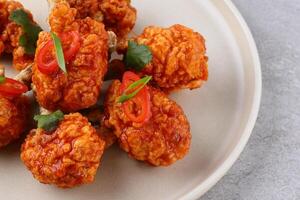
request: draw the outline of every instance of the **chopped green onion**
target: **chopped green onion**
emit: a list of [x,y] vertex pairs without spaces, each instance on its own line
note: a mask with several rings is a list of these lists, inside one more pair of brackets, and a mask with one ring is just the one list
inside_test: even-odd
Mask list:
[[54,42],[55,49],[57,61],[60,68],[63,72],[67,73],[65,61],[64,56],[61,40],[59,38],[55,33],[51,32],[51,35]]
[[60,120],[62,120],[64,117],[64,115],[62,111],[58,110],[58,111],[52,113],[48,115],[36,115],[34,116],[34,120],[38,122],[38,128],[41,128],[47,131],[51,131],[55,129],[57,126]]
[[[130,85],[129,86],[118,99],[118,103],[123,103],[129,100],[137,95],[147,84],[152,78],[152,76],[145,76],[145,77],[139,80],[134,82]],[[128,94],[125,94],[129,91],[133,89],[135,89],[132,93]]]

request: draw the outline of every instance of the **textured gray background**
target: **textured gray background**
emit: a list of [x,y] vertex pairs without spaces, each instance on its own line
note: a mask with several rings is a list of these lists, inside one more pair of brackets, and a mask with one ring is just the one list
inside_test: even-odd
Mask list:
[[256,41],[261,60],[263,77],[263,92],[261,108],[256,126],[248,144],[239,159],[225,177],[212,189],[199,200],[300,200],[300,0],[233,0],[247,22],[251,30]]

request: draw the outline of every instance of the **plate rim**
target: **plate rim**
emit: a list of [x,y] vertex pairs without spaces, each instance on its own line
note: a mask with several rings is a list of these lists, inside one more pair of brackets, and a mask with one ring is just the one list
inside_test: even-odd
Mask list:
[[[256,122],[260,108],[262,92],[262,79],[261,64],[259,55],[255,41],[249,27],[241,14],[237,8],[231,0],[223,0],[224,5],[231,13],[237,21],[243,33],[246,38],[251,55],[253,63],[254,71],[254,93],[252,103],[252,108],[249,116],[248,121],[245,126],[244,130],[237,144],[225,160],[206,180],[190,191],[178,198],[181,200],[194,200],[199,198],[211,189],[219,180],[226,175],[226,174],[237,160],[247,144],[256,123]],[[212,0],[210,1],[215,4]]]
[[262,91],[262,80],[261,65],[259,55],[254,38],[246,22],[241,14],[232,1],[233,0],[222,0],[224,1],[217,0],[209,0],[214,6],[216,1],[223,4],[224,8],[228,10],[230,13],[238,23],[243,35],[246,39],[247,45],[251,54],[250,56],[252,59],[254,70],[254,93],[252,97],[252,102],[251,109],[248,120],[246,124],[239,140],[235,146],[227,157],[214,171],[210,176],[189,191],[182,195],[177,198],[180,200],[194,200],[199,198],[203,195],[215,185],[229,170],[237,160],[244,149],[251,135],[257,119],[260,107]]

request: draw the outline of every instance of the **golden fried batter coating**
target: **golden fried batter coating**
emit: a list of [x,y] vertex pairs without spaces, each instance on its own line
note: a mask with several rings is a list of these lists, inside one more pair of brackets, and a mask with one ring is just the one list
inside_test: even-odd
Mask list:
[[29,111],[30,105],[28,100],[25,96],[21,96],[13,99],[8,99],[0,96],[0,148],[5,146],[14,140],[19,138],[19,137],[22,133],[26,131],[26,127],[28,124]]
[[114,81],[107,93],[105,104],[105,113],[106,117],[105,124],[108,127],[113,129],[116,136],[118,137],[121,148],[127,152],[131,156],[138,160],[147,162],[155,166],[167,166],[184,157],[189,151],[191,140],[190,128],[189,123],[182,109],[175,102],[171,100],[161,91],[152,87],[149,88],[151,99],[151,108],[152,116],[148,122],[144,124],[130,122],[123,110],[120,103],[117,103],[117,100],[120,95],[120,81]]
[[[78,31],[81,36],[81,45],[80,49],[73,59],[67,63],[67,69],[68,73],[66,76],[61,70],[57,73],[50,75],[45,74],[39,71],[36,61],[34,64],[32,81],[36,88],[36,94],[39,104],[43,107],[49,110],[55,110],[60,109],[67,112],[72,112],[87,108],[95,104],[97,101],[100,94],[100,89],[102,85],[104,76],[107,70],[108,64],[108,37],[103,24],[90,18],[82,19],[75,19],[76,14],[76,10],[71,8],[65,3],[61,3],[56,5],[50,16],[50,23],[52,31],[58,34],[63,32]],[[45,32],[41,32],[37,44],[37,54],[46,42],[52,39],[51,38],[50,34]]]
[[116,142],[117,138],[114,134],[112,130],[104,126],[104,115],[103,111],[100,110],[100,108],[95,108],[97,109],[92,109],[85,115],[88,119],[93,125],[96,130],[97,134],[104,140],[106,145],[105,148],[107,149],[113,145]]
[[192,89],[200,87],[204,81],[206,81],[208,77],[208,67],[207,63],[208,59],[205,54],[206,53],[205,40],[201,35],[188,28],[181,25],[175,25],[168,28],[163,28],[151,26],[146,28],[142,34],[135,39],[138,43],[147,45],[151,49],[153,56],[153,61],[144,68],[141,74],[144,75],[152,75],[155,85],[161,88],[162,90],[167,92],[179,89],[187,88]]
[[128,44],[127,43],[127,38],[126,38],[128,34],[133,28],[135,24],[137,16],[137,12],[135,8],[130,5],[130,0],[103,0],[100,5],[101,12],[103,13],[104,21],[104,23],[107,29],[112,31],[115,32],[118,37],[118,49],[122,49],[124,45]]
[[53,184],[59,187],[65,188],[69,188],[83,184],[87,184],[93,182],[98,168],[100,164],[100,160],[104,151],[105,143],[97,134],[95,129],[91,125],[85,117],[78,113],[66,115],[54,132],[48,133],[42,129],[32,130],[22,146],[21,153],[21,158],[26,166],[32,173],[34,177],[42,183],[47,184]]
[[[124,46],[124,43],[127,43],[126,38],[128,34],[133,28],[135,24],[137,16],[137,12],[135,8],[130,5],[130,0],[87,0],[83,1],[73,0],[66,0],[72,8],[76,8],[78,10],[77,14],[77,18],[82,18],[91,17],[96,20],[101,21],[105,24],[106,29],[115,32],[118,37],[118,46]],[[58,2],[63,0],[55,0]]]
[[[56,0],[56,2],[60,2],[64,1],[69,3],[70,7],[75,8],[78,10],[76,17],[82,19],[87,18],[85,17],[90,17],[94,19],[96,19],[97,15],[98,15],[99,9],[100,0],[86,0],[82,1],[74,0]],[[101,19],[98,21],[102,21]]]
[[24,9],[23,5],[20,3],[15,1],[5,0],[0,0],[0,54],[4,52],[8,53],[12,53],[13,57],[13,65],[17,70],[21,70],[23,69],[31,63],[33,62],[34,56],[32,55],[28,55],[25,53],[25,49],[21,46],[20,47],[19,40],[20,36],[24,33],[22,27],[11,21],[9,19],[10,14],[15,10],[19,9],[23,9],[28,13],[32,20],[33,21],[32,15],[31,14],[28,10]]

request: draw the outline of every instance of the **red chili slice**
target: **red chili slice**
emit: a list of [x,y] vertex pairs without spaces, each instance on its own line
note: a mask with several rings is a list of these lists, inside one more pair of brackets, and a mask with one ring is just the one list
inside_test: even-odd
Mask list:
[[4,96],[9,98],[14,97],[20,96],[22,94],[28,91],[28,87],[22,83],[16,80],[9,78],[5,78],[5,80],[4,82],[0,84],[0,94]]
[[[150,94],[146,85],[136,96],[122,104],[122,108],[127,117],[133,122],[140,123],[146,123],[151,117],[151,105]],[[134,73],[129,71],[128,71],[124,73],[121,88],[121,94],[134,82],[140,80],[140,77]],[[128,91],[131,92],[133,91]]]
[[[39,51],[37,55],[37,62],[38,68],[42,73],[47,74],[52,74],[58,71],[59,68],[55,53],[54,52],[54,44],[53,40],[49,40]],[[72,31],[70,32],[61,34],[60,38],[62,43],[64,53],[64,57],[66,62],[70,61],[76,54],[79,51],[80,45],[81,40],[80,35],[77,31]],[[66,44],[68,44],[69,40],[70,41],[72,42],[65,48]]]
[[60,38],[61,38],[62,44],[64,47],[65,42],[71,39],[72,37],[72,41],[71,43],[66,50],[65,48],[64,51],[64,56],[66,61],[69,61],[76,55],[80,48],[81,44],[81,39],[80,34],[76,31],[72,31],[67,33],[62,34]]

